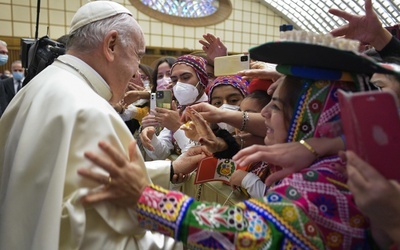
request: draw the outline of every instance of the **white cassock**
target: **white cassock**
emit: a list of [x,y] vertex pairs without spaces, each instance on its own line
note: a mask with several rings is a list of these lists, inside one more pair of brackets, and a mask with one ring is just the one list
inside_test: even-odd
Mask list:
[[[88,208],[83,207],[79,199],[93,189],[99,188],[98,184],[80,177],[77,173],[77,169],[83,167],[96,167],[83,157],[86,150],[104,154],[98,147],[98,141],[103,140],[109,142],[128,156],[128,146],[133,137],[120,117],[108,102],[111,97],[111,91],[102,77],[84,62],[70,55],[64,55],[38,75],[15,96],[0,120],[0,249],[35,249],[39,250],[70,249],[172,249],[182,247],[172,239],[145,231],[138,225],[134,211],[115,206],[109,203],[104,203]],[[156,162],[147,168],[148,175],[154,183],[165,187],[169,186],[169,165],[164,162]]]

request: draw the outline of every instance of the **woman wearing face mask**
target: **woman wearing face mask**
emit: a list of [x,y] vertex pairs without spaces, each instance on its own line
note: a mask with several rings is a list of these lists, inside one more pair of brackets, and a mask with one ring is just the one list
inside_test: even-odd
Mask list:
[[[155,108],[154,117],[158,124],[164,128],[158,136],[154,136],[155,131],[155,127],[146,127],[141,133],[140,138],[146,153],[153,160],[165,159],[174,151],[178,154],[185,151],[193,145],[180,128],[182,124],[179,115],[177,111],[160,108]],[[206,69],[206,61],[202,58],[191,55],[185,55],[178,58],[171,68],[171,80],[173,87],[173,93],[180,107],[180,113],[188,105],[201,102],[207,102],[209,97],[204,93],[208,83],[208,79]]]
[[177,59],[174,57],[163,57],[158,60],[154,68],[152,80],[152,91],[154,94],[157,90],[161,90],[168,89],[170,84],[171,84],[171,68],[176,61]]
[[[170,72],[171,66],[175,63],[176,59],[175,57],[162,57],[155,62],[154,70],[152,72],[150,84],[151,88],[151,93],[155,93],[158,90],[163,90],[167,88],[170,83]],[[141,130],[147,127],[152,126],[158,128],[156,132],[158,134],[161,130],[158,123],[155,119],[154,115],[150,112],[142,119]]]
[[[214,106],[226,110],[232,110],[236,111],[240,109],[240,105],[241,101],[245,98],[248,93],[247,88],[247,81],[243,79],[239,76],[221,76],[216,78],[213,82],[208,88],[209,102]],[[218,123],[219,128],[224,129],[231,133],[235,133],[235,128],[229,124],[223,123]]]

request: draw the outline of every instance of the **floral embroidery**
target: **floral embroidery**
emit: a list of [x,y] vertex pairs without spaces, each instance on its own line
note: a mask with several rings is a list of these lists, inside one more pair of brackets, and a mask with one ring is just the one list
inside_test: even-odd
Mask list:
[[164,197],[160,203],[159,204],[160,208],[163,214],[164,213],[169,215],[173,215],[175,210],[176,210],[177,206],[177,201],[175,197]]
[[365,225],[365,221],[364,217],[358,214],[356,215],[351,217],[349,221],[350,226],[352,227],[359,228],[363,228]]
[[335,212],[337,209],[336,203],[334,198],[326,195],[327,196],[316,196],[314,199],[314,203],[318,208],[321,213],[330,218],[334,216]]
[[290,186],[288,186],[286,190],[286,195],[289,199],[296,200],[300,198],[301,196],[301,195],[294,187]]
[[327,245],[334,248],[338,247],[342,244],[343,238],[343,237],[340,233],[336,232],[332,232],[327,235]]
[[273,194],[269,194],[267,197],[268,202],[280,202],[282,200],[281,196],[280,196],[276,194],[272,193]]
[[303,174],[303,178],[308,181],[316,181],[318,178],[318,172],[314,171],[307,171],[307,172]]
[[300,127],[300,130],[304,133],[309,133],[307,132],[311,131],[312,127],[311,126],[308,122],[303,122]]
[[317,229],[313,223],[311,222],[307,222],[304,226],[306,234],[310,236],[312,236],[312,237],[317,235]]
[[319,113],[321,111],[322,107],[322,102],[319,100],[314,100],[309,103],[309,108],[311,111],[311,112],[315,113]]
[[250,220],[249,223],[248,231],[254,235],[256,239],[257,238],[265,238],[268,236],[270,236],[270,230],[267,225],[268,224],[265,224],[261,217],[257,216],[256,217]]
[[227,227],[230,225],[224,214],[227,210],[227,207],[218,205],[216,206],[212,206],[204,204],[201,204],[194,210],[192,212],[200,225],[206,225],[204,226],[219,228],[221,225]]
[[246,221],[244,219],[242,210],[238,208],[233,208],[228,210],[228,222],[230,226],[235,228],[240,231],[244,229],[247,225]]
[[288,222],[292,222],[297,220],[297,216],[296,211],[293,207],[289,206],[283,208],[282,213],[284,220],[287,220]]

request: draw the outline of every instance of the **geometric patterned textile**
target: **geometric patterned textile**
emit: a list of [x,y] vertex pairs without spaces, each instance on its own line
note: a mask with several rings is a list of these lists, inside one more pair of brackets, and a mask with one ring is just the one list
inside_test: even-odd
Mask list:
[[284,178],[281,183],[269,189],[266,196],[261,199],[253,199],[231,206],[224,206],[214,203],[199,202],[179,192],[165,190],[155,186],[146,187],[138,203],[138,217],[140,225],[147,229],[163,233],[183,242],[188,249],[336,249],[369,249],[367,237],[368,222],[354,204],[352,194],[348,191],[343,174],[338,170],[338,166],[343,166],[338,157],[321,159],[308,168]]

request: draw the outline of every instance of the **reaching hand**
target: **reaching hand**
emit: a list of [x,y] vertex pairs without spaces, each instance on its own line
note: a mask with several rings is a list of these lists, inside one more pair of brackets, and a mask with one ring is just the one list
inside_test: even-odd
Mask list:
[[205,158],[212,155],[205,147],[201,146],[190,147],[186,152],[182,154],[173,162],[174,172],[176,174],[188,174],[194,171],[197,167],[200,161]]
[[165,127],[170,130],[174,132],[179,129],[179,128],[182,124],[181,120],[180,122],[180,117],[179,113],[180,112],[175,109],[169,110],[170,109],[160,108],[156,107],[154,114],[155,116],[155,120],[161,125],[159,126]]
[[[385,231],[394,242],[400,243],[400,217],[398,216],[400,213],[400,186],[399,182],[392,180],[388,180],[379,173],[375,168],[364,161],[351,151],[346,151],[347,165],[348,181],[347,183],[350,190],[354,195],[355,202],[363,213],[371,220],[371,225]],[[400,166],[393,166],[394,169]]]
[[188,138],[193,141],[198,142],[200,137],[198,131],[197,131],[195,123],[191,121],[190,121],[185,124],[181,125],[180,129],[183,130],[187,138]]
[[311,153],[302,145],[298,142],[292,142],[290,143],[286,143],[276,144],[268,146],[264,145],[254,145],[241,150],[232,158],[237,164],[243,166],[256,162],[262,161],[270,163],[283,168],[279,171],[272,174],[265,180],[265,184],[269,186],[287,176],[311,165],[311,163],[315,160],[315,156]]
[[241,170],[237,170],[231,175],[230,180],[230,185],[231,185],[233,189],[237,189],[236,188],[241,186],[242,182],[242,181],[244,178],[248,173],[247,171]]
[[271,80],[274,82],[282,76],[282,74],[281,74],[275,70],[267,69],[261,68],[263,69],[252,69],[240,71],[237,74],[241,76],[245,79],[251,79],[255,78],[262,79]]
[[139,151],[137,150],[136,141],[132,141],[129,146],[129,160],[124,154],[120,152],[113,146],[105,142],[99,142],[99,147],[104,151],[106,155],[101,155],[91,152],[85,152],[85,157],[108,172],[109,176],[95,172],[85,168],[78,169],[79,175],[92,180],[100,184],[105,184],[105,188],[97,192],[90,193],[81,199],[85,204],[91,204],[106,201],[110,201],[115,204],[128,207],[132,207],[135,206],[145,187],[149,185],[150,181],[147,175],[145,166]]
[[153,127],[147,127],[143,129],[139,135],[141,141],[143,146],[150,151],[154,151],[154,148],[152,144],[151,145],[151,141],[156,131],[157,130]]
[[192,107],[188,106],[186,109],[188,115],[193,123],[194,123],[198,138],[199,143],[207,147],[208,151],[212,152],[213,153],[222,151],[228,148],[228,146],[224,140],[218,137],[217,138],[207,122],[199,113],[195,111]]
[[[221,122],[222,114],[224,111],[208,103],[200,103],[189,106],[194,110],[197,111],[204,119],[210,123],[216,123]],[[182,116],[181,120],[186,123],[186,122],[191,120],[187,110],[186,109]]]
[[331,31],[332,36],[343,36],[346,38],[358,40],[363,43],[372,45],[375,49],[380,50],[389,42],[392,36],[389,31],[384,28],[381,23],[373,9],[371,0],[365,0],[365,16],[351,14],[341,10],[335,9],[330,9],[329,12],[330,13],[341,18],[345,19],[348,23],[342,26]]
[[[147,127],[151,127],[149,126],[155,127],[159,126],[159,124],[157,120],[155,118],[154,114],[149,114],[143,118],[142,121],[142,127],[143,129]],[[151,113],[153,112],[151,111],[150,111]]]
[[141,100],[140,92],[138,91],[133,90],[131,91],[126,92],[123,100],[124,105],[127,106],[139,100],[140,98]]
[[226,47],[220,39],[220,38],[213,35],[213,34],[208,33],[202,36],[206,40],[199,40],[199,43],[203,45],[202,49],[204,50],[207,55],[208,59],[210,59],[211,60],[210,64],[213,64],[215,57],[226,56],[227,54],[227,49]]

